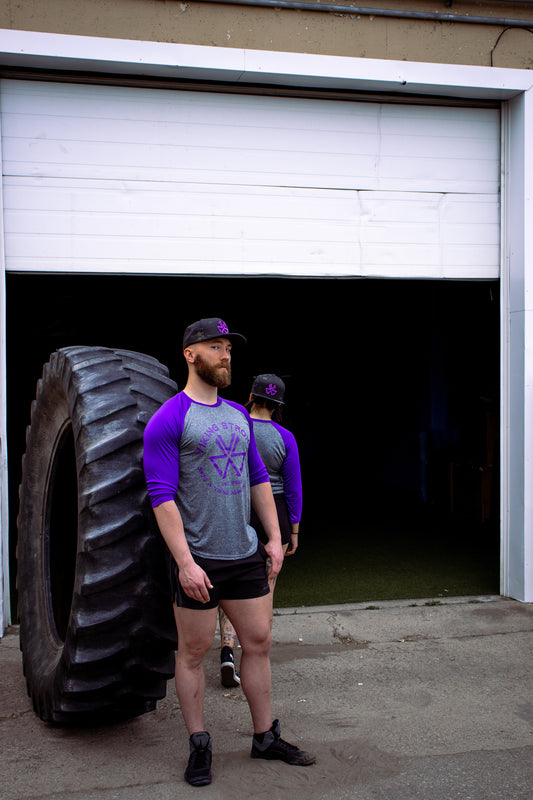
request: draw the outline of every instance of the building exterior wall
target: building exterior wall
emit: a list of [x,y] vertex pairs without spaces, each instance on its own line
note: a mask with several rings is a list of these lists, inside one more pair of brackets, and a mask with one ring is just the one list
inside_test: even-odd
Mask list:
[[[93,0],[88,4],[75,0],[0,0],[0,28],[9,51],[9,31],[45,34],[42,49],[17,45],[7,60],[0,56],[0,67],[8,78],[19,69],[48,68],[189,78],[259,82],[360,91],[407,92],[503,100],[507,155],[502,247],[502,593],[533,602],[533,524],[531,520],[529,466],[533,461],[533,399],[532,395],[533,347],[529,285],[533,259],[531,227],[526,224],[533,195],[533,91],[523,71],[533,68],[533,2],[416,2],[367,0],[364,12],[346,4],[347,13],[250,6],[201,0]],[[3,584],[0,602],[0,636],[8,623],[6,502],[1,503],[3,559],[0,563]],[[444,18],[424,20],[379,15],[381,9],[442,14]],[[175,49],[146,63],[145,55],[152,56],[150,44],[176,44]],[[446,15],[493,18],[495,23],[448,20]],[[2,502],[5,497],[6,451],[1,447]],[[0,442],[5,445],[5,407],[3,403]],[[5,376],[5,355],[2,343],[0,373]],[[75,58],[83,49],[85,61]],[[366,12],[375,7],[376,16]]]
[[[429,2],[422,0],[367,0],[363,5],[342,0],[330,4],[335,8],[346,8],[346,12],[319,10],[329,4],[311,1],[304,6],[317,5],[317,10],[240,5],[241,0],[230,0],[226,3],[209,0],[94,0],[87,2],[71,0],[0,0],[0,28],[136,40],[341,56],[531,69],[533,65],[533,34],[527,28],[532,26],[533,2],[469,2],[465,0]],[[384,10],[407,13],[443,15],[445,20],[381,16]],[[496,24],[446,21],[455,16],[466,18],[493,18]],[[516,21],[523,21],[524,28],[515,27]],[[375,7],[376,15],[367,12]]]

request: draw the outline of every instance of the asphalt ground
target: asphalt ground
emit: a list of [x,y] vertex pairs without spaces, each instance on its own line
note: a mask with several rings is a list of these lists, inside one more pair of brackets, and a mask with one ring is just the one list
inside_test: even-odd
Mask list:
[[281,719],[282,737],[316,754],[318,763],[307,768],[250,759],[251,727],[248,708],[240,689],[230,690],[220,687],[218,641],[207,658],[206,721],[214,742],[213,783],[206,787],[190,787],[182,778],[188,755],[188,743],[172,681],[166,697],[152,713],[114,726],[86,730],[55,728],[40,721],[31,709],[22,673],[17,630],[13,627],[0,642],[0,794],[3,800],[183,800],[201,795],[207,800],[254,798],[314,800],[533,800],[533,605],[498,597],[471,597],[389,602],[278,610],[273,620],[273,714]]

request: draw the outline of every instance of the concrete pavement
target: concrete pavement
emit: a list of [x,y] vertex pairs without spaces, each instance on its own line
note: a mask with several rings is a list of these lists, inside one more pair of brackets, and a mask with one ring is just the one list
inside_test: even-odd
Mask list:
[[213,784],[195,789],[182,781],[189,748],[172,682],[166,697],[151,714],[104,729],[74,730],[49,727],[35,717],[25,691],[16,628],[0,640],[0,794],[4,800],[180,800],[201,795],[207,800],[253,798],[311,800],[530,800],[533,796],[533,606],[498,597],[415,600],[278,610],[274,619],[273,672],[273,711],[282,721],[282,736],[317,754],[317,765],[305,768],[250,760],[251,727],[247,705],[240,691],[220,688],[216,645],[207,662],[206,720],[214,741]]

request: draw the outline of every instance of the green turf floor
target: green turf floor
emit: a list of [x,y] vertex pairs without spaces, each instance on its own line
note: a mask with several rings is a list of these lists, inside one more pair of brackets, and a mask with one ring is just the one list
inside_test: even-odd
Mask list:
[[341,523],[322,525],[316,523],[307,530],[302,526],[299,550],[295,556],[286,559],[277,582],[274,599],[274,607],[321,605],[394,599],[441,598],[456,596],[499,594],[499,533],[495,526],[472,521],[455,521],[418,518],[408,524],[403,520],[366,520],[349,527]]

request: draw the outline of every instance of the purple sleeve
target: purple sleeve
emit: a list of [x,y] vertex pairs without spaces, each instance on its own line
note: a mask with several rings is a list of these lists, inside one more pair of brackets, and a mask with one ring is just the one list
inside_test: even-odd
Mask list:
[[286,457],[281,469],[283,480],[284,492],[288,509],[290,522],[295,523],[299,522],[301,518],[303,497],[299,454],[296,440],[293,434],[285,428],[274,423],[281,435],[286,449]]
[[144,437],[144,447],[143,462],[148,492],[153,509],[167,501],[175,499],[179,478],[179,443],[183,429],[183,422],[191,401],[186,395],[180,393],[169,400],[155,413],[146,426]]
[[250,436],[250,441],[248,451],[248,462],[250,481],[250,486],[254,486],[263,483],[270,482],[270,478],[258,451],[253,430],[253,425],[248,413],[244,407],[234,402],[227,400],[228,403],[245,415],[249,424]]

